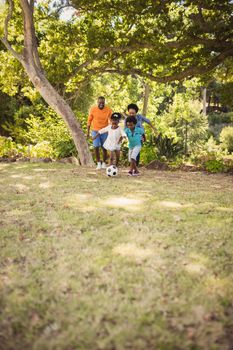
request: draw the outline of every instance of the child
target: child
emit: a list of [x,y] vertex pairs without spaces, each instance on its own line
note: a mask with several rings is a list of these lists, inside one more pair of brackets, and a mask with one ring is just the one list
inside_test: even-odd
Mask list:
[[125,132],[128,138],[129,144],[129,153],[130,169],[128,173],[129,176],[135,176],[139,175],[139,173],[136,162],[138,154],[140,153],[141,147],[141,142],[142,136],[144,133],[144,129],[140,127],[136,127],[137,121],[135,117],[131,116],[130,116],[126,118],[126,125]]
[[[114,165],[113,164],[117,166],[120,158],[120,151],[121,143],[122,139],[126,136],[123,129],[119,126],[119,123],[121,118],[121,114],[119,113],[113,113],[110,118],[111,124],[106,127],[99,130],[96,135],[93,139],[94,140],[100,135],[107,132],[108,134],[107,138],[103,145],[105,149],[110,151],[110,165]],[[114,160],[115,157],[115,162]]]

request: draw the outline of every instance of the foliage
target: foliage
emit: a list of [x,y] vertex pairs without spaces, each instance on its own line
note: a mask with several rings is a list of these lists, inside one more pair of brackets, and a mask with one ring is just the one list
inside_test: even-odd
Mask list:
[[141,151],[140,154],[140,163],[144,165],[145,165],[158,158],[158,149],[154,146],[149,143],[148,145],[147,141],[143,146]]
[[218,113],[214,112],[216,113],[210,113],[208,116],[208,121],[210,125],[213,125],[226,123],[232,123],[233,121],[233,112],[225,113]]
[[27,130],[25,131],[22,130],[21,134],[24,139],[27,143],[36,144],[40,144],[44,142],[48,142],[51,146],[53,150],[53,157],[60,158],[72,155],[76,155],[75,147],[71,137],[63,121],[52,111],[52,110],[48,109],[43,113],[43,117],[39,118],[31,113],[29,118],[26,118],[25,122],[27,125]]
[[56,155],[50,143],[46,141],[41,142],[37,143],[34,145],[24,145],[17,143],[14,142],[11,137],[8,137],[8,138],[0,136],[0,157],[7,158],[19,158],[23,157],[32,158],[48,158],[46,157],[52,158]]
[[192,152],[191,156],[191,160],[195,162],[193,163],[197,163],[202,164],[211,159],[211,160],[214,159],[220,160],[225,153],[222,151],[221,147],[217,144],[215,139],[214,139],[212,135],[205,144],[199,149]]
[[229,158],[226,151],[222,149],[221,145],[217,144],[215,139],[211,136],[207,142],[208,143],[204,144],[202,148],[197,151],[193,152],[190,158],[193,163],[197,165],[199,165],[205,170],[212,172],[224,172],[233,171],[233,158]]
[[222,148],[227,150],[229,153],[233,152],[233,126],[230,126],[223,128],[222,132],[221,130],[220,139]]
[[[232,76],[233,68],[231,54],[232,46],[231,13],[232,4],[225,0],[220,4],[216,1],[200,4],[199,0],[191,2],[187,0],[183,1],[149,2],[145,0],[135,2],[131,0],[126,2],[103,0],[99,1],[83,0],[79,1],[73,0],[72,4],[77,10],[71,20],[62,20],[59,15],[59,1],[54,2],[52,7],[47,1],[39,2],[35,8],[34,16],[39,53],[47,77],[61,95],[68,101],[78,117],[85,132],[87,114],[91,104],[95,103],[97,95],[105,95],[108,103],[112,109],[123,112],[129,102],[136,102],[142,111],[143,103],[143,87],[145,83],[150,85],[148,116],[161,134],[155,137],[150,128],[147,128],[147,141],[142,152],[142,160],[144,164],[154,157],[174,158],[183,154],[199,153],[208,136],[206,117],[199,113],[201,106],[198,100],[201,85],[207,86],[220,96],[222,101],[231,107]],[[30,83],[22,67],[0,43],[0,131],[9,134],[17,144],[40,144],[42,149],[48,142],[53,149],[53,157],[62,157],[75,153],[74,146],[63,122],[46,106]],[[15,0],[15,9],[9,25],[9,42],[18,53],[23,47],[23,21],[19,2]],[[227,122],[232,121],[232,114],[208,116],[210,125],[223,121]],[[214,73],[202,76],[202,80],[196,78],[181,82],[186,77],[198,76],[216,67]],[[6,14],[6,7],[2,7],[0,13],[2,19],[0,33],[3,34],[3,20]],[[212,64],[215,59],[217,66]],[[2,107],[4,100],[7,105]],[[62,6],[66,5],[63,0]]]
[[207,138],[207,132],[208,126],[207,119],[204,115],[200,113],[200,105],[198,101],[192,102],[188,100],[188,96],[184,94],[176,94],[172,105],[170,105],[169,111],[162,115],[159,119],[159,131],[160,129],[163,135],[173,139],[174,144],[179,145],[178,151],[187,154],[192,152],[196,149],[200,148],[204,142]]
[[204,165],[205,170],[206,170],[213,173],[219,172],[223,172],[225,169],[224,164],[221,160],[213,159],[209,159],[211,160],[207,160]]
[[0,156],[3,157],[10,157],[15,155],[16,151],[16,146],[11,137],[6,137],[0,136]]

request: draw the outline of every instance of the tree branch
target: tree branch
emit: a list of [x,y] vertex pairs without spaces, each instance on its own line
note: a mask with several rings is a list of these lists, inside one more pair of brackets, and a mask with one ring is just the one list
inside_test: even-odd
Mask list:
[[219,65],[219,64],[223,62],[225,58],[233,56],[233,48],[230,49],[220,54],[214,58],[207,64],[205,66],[197,67],[190,67],[186,69],[181,72],[175,73],[171,75],[167,76],[155,76],[151,73],[144,72],[140,69],[134,69],[134,68],[126,70],[122,70],[119,68],[110,68],[102,69],[102,73],[113,73],[123,75],[137,75],[142,76],[149,79],[149,80],[154,81],[161,83],[165,83],[170,82],[177,80],[182,80],[186,78],[192,78],[190,77],[201,75],[209,72]]
[[13,13],[14,5],[13,0],[8,0],[9,2],[9,8],[8,13],[5,19],[4,26],[4,34],[3,38],[0,39],[1,41],[5,46],[12,54],[16,59],[22,63],[23,61],[23,55],[22,55],[13,49],[13,48],[8,40],[8,29],[9,23],[12,17]]
[[34,0],[30,0],[30,4],[27,0],[20,0],[21,7],[23,12],[24,22],[24,33],[25,53],[25,57],[26,61],[32,65],[36,66],[40,71],[44,71],[43,70],[40,60],[37,47],[37,42],[35,34],[35,30],[33,14],[34,10]]

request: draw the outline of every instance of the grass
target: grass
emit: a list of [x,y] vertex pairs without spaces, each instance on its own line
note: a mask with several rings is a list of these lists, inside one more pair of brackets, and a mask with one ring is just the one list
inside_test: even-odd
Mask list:
[[71,165],[53,164],[0,164],[0,229],[1,233],[0,328],[0,350],[20,350],[133,349],[178,349],[212,349],[231,350],[233,342],[233,224],[232,177],[225,175],[210,175],[198,173],[143,171],[143,176],[129,179],[122,170],[117,178],[112,179],[94,170],[77,168]]

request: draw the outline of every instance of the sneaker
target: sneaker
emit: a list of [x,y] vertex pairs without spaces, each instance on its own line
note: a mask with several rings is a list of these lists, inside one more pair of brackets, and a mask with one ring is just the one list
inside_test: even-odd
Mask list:
[[98,162],[97,165],[96,170],[99,170],[103,167],[101,167],[101,162]]
[[141,173],[137,172],[134,171],[132,175],[135,176],[139,176],[140,174]]
[[102,165],[102,169],[106,169],[106,167],[107,167],[105,162],[103,162]]
[[129,171],[128,174],[128,176],[133,176],[133,175],[132,171]]

